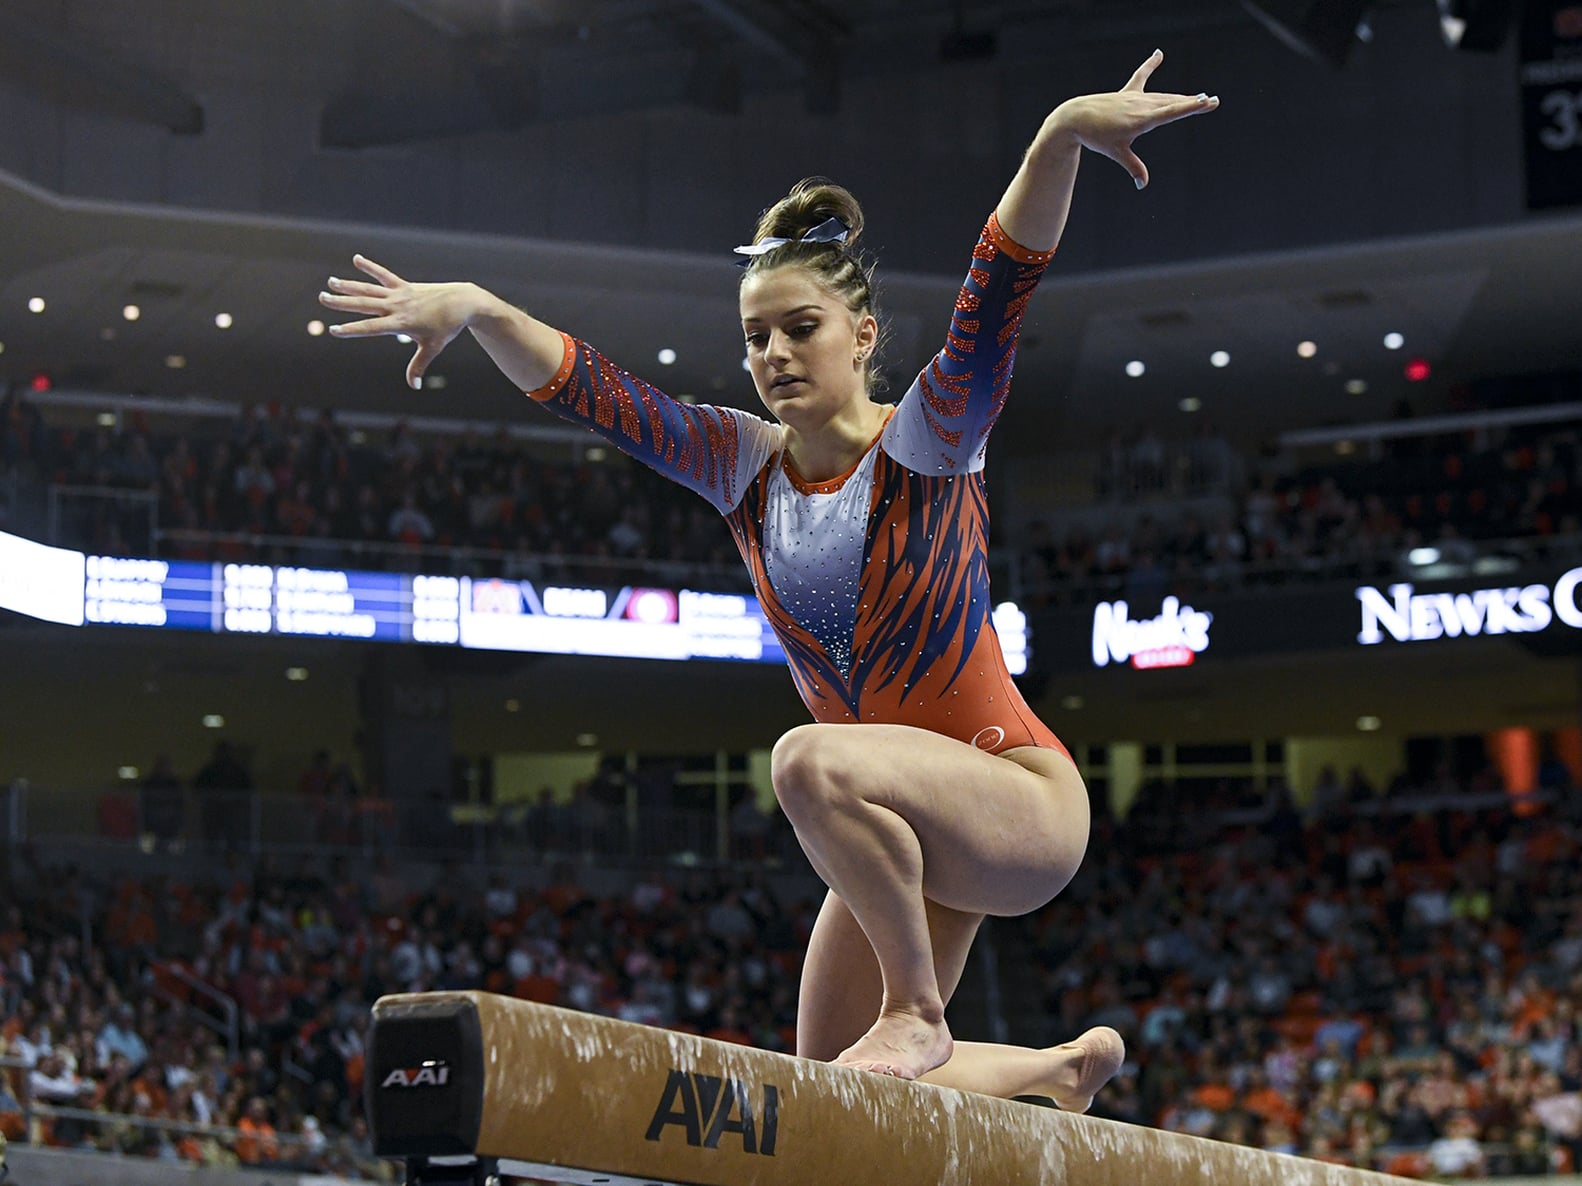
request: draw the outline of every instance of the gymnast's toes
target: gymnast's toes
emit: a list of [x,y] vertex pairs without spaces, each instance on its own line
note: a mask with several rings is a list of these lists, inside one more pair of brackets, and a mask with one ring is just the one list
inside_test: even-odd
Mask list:
[[1051,1092],[1051,1096],[1062,1110],[1081,1113],[1088,1110],[1096,1093],[1118,1072],[1124,1062],[1125,1046],[1121,1037],[1113,1028],[1101,1026],[1086,1031],[1072,1042],[1052,1049],[1060,1064],[1057,1074],[1058,1089]]

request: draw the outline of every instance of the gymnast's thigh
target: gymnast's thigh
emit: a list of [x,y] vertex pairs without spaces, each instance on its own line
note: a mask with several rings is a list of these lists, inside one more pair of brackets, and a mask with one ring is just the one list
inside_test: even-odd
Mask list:
[[946,736],[908,725],[864,724],[802,724],[781,737],[772,755],[771,771],[777,798],[801,837],[804,819],[816,826],[820,820],[833,821],[836,831],[825,830],[818,843],[839,843],[839,828],[855,816],[850,803],[859,799],[897,813],[912,830],[922,850],[924,897],[962,912],[1014,916],[1036,909],[1054,897],[1075,874],[1087,846],[1090,822],[1087,791],[1077,768],[1063,752],[1024,746],[993,755]]
[[[829,1062],[864,1035],[878,1017],[882,999],[882,981],[878,962],[866,937],[843,901],[832,890],[827,895],[812,933],[803,966],[797,1018],[797,1054]],[[960,912],[925,900],[936,970],[942,998],[948,1003],[961,977],[972,941],[984,916]]]

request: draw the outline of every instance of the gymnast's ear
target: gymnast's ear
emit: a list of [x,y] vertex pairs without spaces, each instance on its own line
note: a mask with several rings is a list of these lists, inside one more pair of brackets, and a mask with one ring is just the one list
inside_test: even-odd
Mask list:
[[872,358],[879,339],[879,324],[873,312],[864,312],[856,318],[855,333],[857,358],[859,362],[866,362]]

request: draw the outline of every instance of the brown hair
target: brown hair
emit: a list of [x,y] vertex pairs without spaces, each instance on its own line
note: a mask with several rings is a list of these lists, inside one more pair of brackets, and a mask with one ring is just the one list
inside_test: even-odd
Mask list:
[[[751,259],[742,279],[785,266],[800,266],[813,274],[817,282],[856,316],[871,315],[880,319],[874,291],[873,266],[856,248],[865,223],[861,205],[850,191],[823,177],[813,176],[799,181],[790,192],[761,214],[751,240],[755,244],[774,237],[788,241]],[[864,364],[866,383],[871,394],[886,386],[875,365],[888,337],[888,330],[881,320],[879,338]],[[801,242],[801,237],[834,216],[849,229],[844,242]]]

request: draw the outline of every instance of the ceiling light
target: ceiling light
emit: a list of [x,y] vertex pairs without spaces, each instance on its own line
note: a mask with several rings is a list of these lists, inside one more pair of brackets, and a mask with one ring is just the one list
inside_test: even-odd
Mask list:
[[521,701],[516,698],[510,698],[505,701],[505,710],[510,713],[518,713],[521,709]]
[[1125,372],[1129,377],[1138,378],[1145,374],[1146,370],[1145,364],[1140,360],[1133,360],[1126,363]]
[[1300,357],[1306,359],[1313,358],[1316,354],[1318,349],[1316,343],[1310,340],[1304,340],[1297,345],[1297,352]]
[[202,717],[202,726],[209,729],[219,729],[224,727],[225,723],[225,719],[222,715],[216,714],[208,714]]
[[1355,395],[1362,395],[1366,393],[1368,389],[1368,384],[1364,379],[1357,378],[1346,381],[1345,390],[1348,394]]
[[115,413],[106,411],[98,414],[96,421],[99,426],[108,428],[116,426],[117,418]]
[[325,323],[321,320],[314,319],[307,324],[307,333],[313,337],[322,336],[325,332]]
[[227,312],[221,312],[216,315],[214,320],[217,328],[224,329],[228,329],[233,326],[234,320],[231,314]]
[[1355,443],[1350,440],[1344,439],[1335,442],[1334,447],[1335,453],[1340,456],[1348,456],[1354,453],[1356,448]]
[[166,357],[165,364],[169,369],[177,370],[185,368],[187,361],[184,355],[172,354]]
[[117,768],[117,773],[119,778],[124,781],[129,781],[137,779],[140,773],[138,767],[130,765],[124,765]]
[[309,677],[309,671],[304,667],[298,666],[288,667],[285,673],[287,680],[293,682],[305,682]]
[[1366,732],[1378,731],[1382,726],[1382,720],[1376,715],[1368,714],[1359,716],[1356,721],[1356,726],[1358,730]]
[[1081,710],[1085,705],[1085,700],[1083,696],[1076,694],[1069,694],[1062,698],[1061,702],[1061,707],[1069,711],[1074,711]]
[[1230,361],[1230,355],[1225,350],[1217,350],[1210,357],[1210,361],[1213,366],[1217,368],[1223,368],[1229,365]]
[[1383,339],[1383,343],[1386,348],[1390,350],[1398,350],[1402,348],[1404,344],[1404,336],[1398,332],[1390,332],[1385,335]]
[[1185,397],[1180,400],[1178,406],[1182,412],[1191,413],[1198,412],[1201,408],[1202,404],[1200,399],[1196,397]]
[[443,389],[447,386],[448,380],[444,375],[434,374],[423,376],[423,387],[436,390]]
[[676,397],[679,402],[686,405],[695,405],[697,401],[696,395],[689,393],[681,393]]
[[675,363],[677,358],[676,350],[666,347],[659,350],[657,356],[659,363],[663,365],[671,365]]
[[42,297],[35,297],[29,299],[27,306],[30,312],[37,314],[45,312],[46,302]]
[[1410,564],[1421,567],[1427,567],[1438,563],[1441,558],[1441,551],[1435,546],[1419,546],[1409,550],[1407,558]]
[[132,322],[139,320],[141,313],[139,306],[132,304],[128,304],[123,307],[122,314],[125,320]]
[[586,449],[585,454],[586,461],[595,462],[601,462],[605,460],[607,455],[606,450],[601,446],[593,446]]
[[597,734],[589,732],[579,733],[576,737],[576,743],[579,747],[588,748],[598,745],[598,738]]

